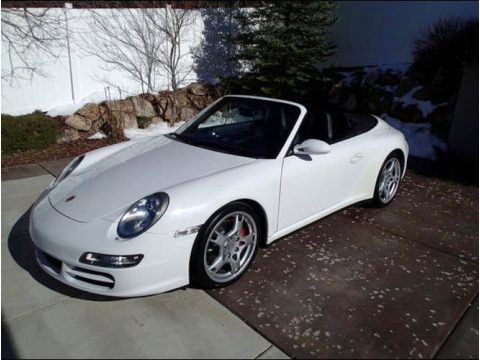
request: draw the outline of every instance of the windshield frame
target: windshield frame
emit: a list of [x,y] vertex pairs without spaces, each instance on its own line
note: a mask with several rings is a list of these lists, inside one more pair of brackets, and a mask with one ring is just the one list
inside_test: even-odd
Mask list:
[[[166,135],[168,138],[194,146],[207,149],[213,151],[220,152],[236,156],[240,156],[257,159],[275,159],[284,158],[293,139],[307,111],[303,105],[294,102],[278,99],[263,97],[243,95],[227,95],[218,99],[189,120],[173,133]],[[215,146],[210,146],[206,143],[202,143],[199,139],[190,139],[182,133],[191,126],[199,121],[208,117],[213,113],[216,106],[225,99],[250,99],[273,102],[280,103],[296,107],[300,110],[300,112],[291,129],[289,134],[276,157],[270,157],[248,151],[247,149],[242,149],[226,146],[219,147]]]

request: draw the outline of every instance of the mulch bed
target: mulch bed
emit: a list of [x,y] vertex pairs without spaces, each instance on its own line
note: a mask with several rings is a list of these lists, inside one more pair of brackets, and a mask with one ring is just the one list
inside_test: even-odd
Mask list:
[[44,149],[39,149],[22,151],[18,151],[11,154],[2,154],[1,159],[1,167],[3,168],[40,162],[57,159],[74,157],[89,151],[93,150],[116,143],[116,141],[112,139],[103,139],[95,140],[81,139],[74,142],[58,144],[54,144]]

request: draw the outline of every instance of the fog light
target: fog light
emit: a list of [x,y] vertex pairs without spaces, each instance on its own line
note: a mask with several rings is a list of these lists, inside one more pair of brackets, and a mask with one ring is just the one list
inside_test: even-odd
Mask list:
[[126,268],[135,266],[140,263],[144,256],[140,254],[136,255],[109,255],[94,253],[85,253],[80,257],[79,262],[90,265],[102,267],[117,268]]

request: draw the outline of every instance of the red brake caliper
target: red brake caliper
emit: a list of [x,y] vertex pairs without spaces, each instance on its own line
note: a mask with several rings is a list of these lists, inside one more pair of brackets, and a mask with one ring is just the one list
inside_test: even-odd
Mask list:
[[240,236],[243,237],[246,235],[246,231],[244,227],[242,225],[242,227],[239,232]]

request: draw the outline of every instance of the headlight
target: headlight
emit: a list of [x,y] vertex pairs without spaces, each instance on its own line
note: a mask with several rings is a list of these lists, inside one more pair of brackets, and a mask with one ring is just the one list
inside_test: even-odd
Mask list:
[[62,172],[55,180],[50,187],[52,188],[59,184],[62,181],[72,173],[79,165],[82,161],[84,159],[85,155],[81,155],[73,160],[67,165]]
[[137,236],[145,231],[156,223],[166,211],[169,201],[168,195],[164,193],[157,193],[146,197],[138,201],[127,210],[120,220],[117,229],[118,235],[122,238],[131,238]]

